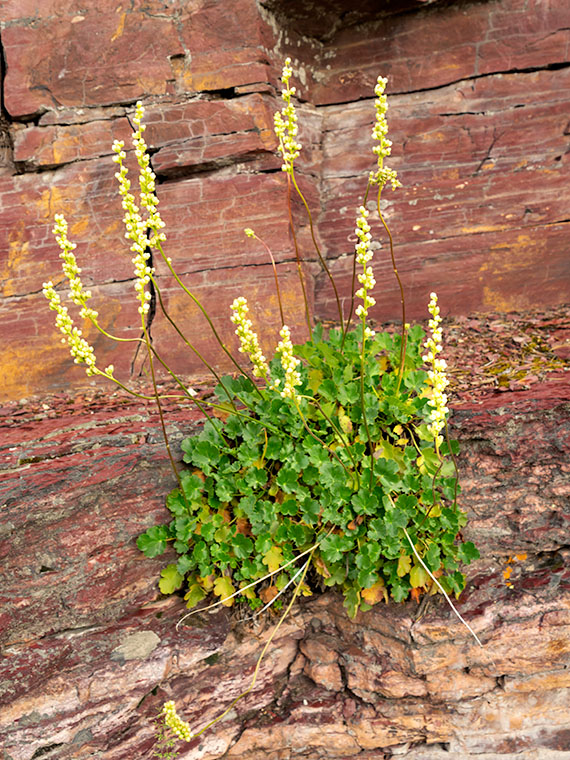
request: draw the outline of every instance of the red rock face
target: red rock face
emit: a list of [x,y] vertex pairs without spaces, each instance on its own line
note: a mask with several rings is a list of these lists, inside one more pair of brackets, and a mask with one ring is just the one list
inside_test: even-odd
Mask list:
[[[350,622],[338,597],[331,593],[299,602],[271,647],[252,692],[217,727],[181,751],[189,759],[377,758],[395,753],[412,760],[531,758],[558,760],[569,753],[568,714],[570,611],[569,522],[570,385],[561,374],[527,391],[482,392],[463,401],[452,418],[453,434],[461,440],[461,504],[470,516],[464,536],[477,542],[483,557],[469,568],[468,583],[456,606],[485,645],[481,649],[439,596],[426,606],[381,604]],[[231,620],[225,611],[194,616],[177,631],[175,625],[186,610],[180,596],[163,597],[156,581],[168,558],[147,559],[135,548],[137,534],[165,519],[164,496],[175,483],[163,447],[158,416],[150,404],[118,394],[45,396],[42,402],[4,405],[0,425],[0,500],[4,504],[0,539],[2,660],[0,664],[0,723],[3,757],[9,760],[98,758],[151,760],[155,743],[153,720],[164,701],[174,698],[182,715],[197,730],[212,719],[248,686],[261,649],[272,629],[273,619],[256,626]],[[175,456],[179,440],[197,427],[199,414],[171,399],[164,407]],[[513,566],[508,588],[504,572]]]
[[[129,140],[134,101],[140,97],[147,107],[148,137],[163,215],[168,224],[167,254],[210,309],[226,343],[234,339],[226,308],[236,293],[258,300],[258,316],[272,333],[276,324],[271,270],[264,249],[243,237],[243,227],[253,227],[271,246],[282,273],[289,322],[297,339],[302,337],[304,308],[296,279],[288,274],[295,256],[287,219],[286,191],[273,133],[273,113],[279,106],[279,73],[284,56],[292,55],[299,96],[302,151],[298,176],[314,214],[317,238],[335,276],[345,311],[351,294],[354,214],[373,163],[370,136],[373,113],[372,89],[378,73],[389,77],[389,122],[394,145],[391,163],[399,172],[404,188],[384,193],[383,212],[395,235],[398,266],[406,289],[409,318],[423,316],[429,291],[437,289],[444,314],[524,309],[566,302],[570,280],[565,189],[568,184],[568,7],[565,0],[526,3],[510,0],[452,4],[414,0],[385,3],[285,3],[275,0],[261,7],[252,0],[233,2],[231,14],[223,2],[79,3],[7,1],[2,9],[3,109],[0,118],[0,317],[0,380],[4,397],[15,398],[68,386],[84,387],[91,382],[70,363],[55,334],[39,293],[44,280],[59,278],[58,250],[50,233],[54,213],[66,213],[86,283],[96,292],[103,325],[129,338],[141,333],[132,290],[132,267],[123,236],[110,147],[113,139]],[[313,249],[303,208],[297,201],[294,209],[310,298],[316,318],[338,318],[332,289]],[[382,247],[376,253],[377,304],[372,315],[380,321],[400,318],[399,300],[381,226],[374,226]],[[134,347],[123,350],[96,339],[99,364],[115,363],[125,381],[135,372]],[[201,348],[216,351],[202,324],[189,316],[184,326]],[[176,351],[176,365],[188,374],[202,371],[193,354]],[[174,347],[156,320],[156,347],[167,352]],[[171,284],[163,280],[169,299],[176,299]]]
[[[264,248],[242,234],[250,226],[270,244],[280,272],[285,311],[296,341],[307,335],[293,242],[287,219],[287,193],[273,132],[282,60],[290,54],[296,71],[302,148],[298,177],[314,215],[316,238],[337,280],[345,313],[350,299],[354,217],[371,167],[372,90],[378,73],[389,77],[389,122],[402,189],[384,192],[382,210],[393,231],[411,320],[423,317],[430,290],[437,290],[444,315],[535,309],[568,302],[568,49],[570,18],[567,0],[494,0],[454,4],[424,0],[306,2],[193,0],[78,3],[74,0],[5,0],[0,11],[0,325],[0,394],[8,400],[40,395],[42,400],[3,406],[0,427],[0,535],[2,660],[0,664],[1,760],[140,760],[154,757],[153,719],[164,700],[173,699],[193,728],[201,728],[246,688],[273,621],[249,627],[222,613],[194,617],[177,632],[174,625],[185,610],[182,599],[160,595],[156,579],[165,559],[146,560],[135,547],[137,534],[164,518],[164,497],[173,485],[155,410],[144,402],[106,393],[68,359],[41,294],[42,282],[59,278],[58,249],[50,232],[55,213],[66,213],[85,284],[92,289],[104,329],[128,339],[141,336],[130,253],[125,243],[110,147],[114,139],[129,141],[135,100],[146,103],[147,133],[168,238],[166,250],[187,286],[210,310],[215,327],[230,348],[236,347],[228,306],[237,295],[246,295],[267,352],[275,345],[279,324],[272,270]],[[471,518],[465,534],[483,550],[457,607],[486,645],[480,649],[441,599],[420,610],[413,604],[382,607],[349,622],[338,598],[330,594],[301,602],[273,643],[253,690],[220,725],[181,753],[188,759],[282,760],[405,757],[409,760],[560,760],[570,753],[568,697],[570,621],[568,474],[570,389],[564,373],[519,390],[463,396],[453,423],[461,441],[462,503]],[[155,260],[164,305],[196,347],[224,370],[230,366],[193,301],[175,288],[163,265]],[[304,208],[295,200],[293,210],[311,312],[316,318],[337,319],[332,290],[313,249]],[[206,374],[202,365],[178,340],[159,307],[149,324],[155,346],[182,377]],[[377,223],[375,320],[399,320],[399,301],[382,231]],[[113,362],[118,378],[134,383],[148,368],[134,344],[111,344],[87,327],[101,367]],[[172,401],[167,406],[167,423],[174,445],[200,422],[197,413]],[[568,334],[558,326],[556,356],[568,358]],[[510,589],[503,574],[513,566]]]

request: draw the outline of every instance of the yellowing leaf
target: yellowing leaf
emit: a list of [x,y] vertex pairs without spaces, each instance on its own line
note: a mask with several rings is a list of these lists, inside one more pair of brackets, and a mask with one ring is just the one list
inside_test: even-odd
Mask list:
[[401,436],[403,429],[402,425],[399,424],[394,427],[393,431],[397,436]]
[[[248,599],[255,599],[256,595],[255,591],[253,587],[251,587],[242,592],[242,596],[243,596]],[[246,586],[247,586],[249,582],[243,580],[240,584],[240,588],[242,589]]]
[[184,578],[178,571],[176,564],[170,564],[161,571],[161,577],[159,583],[160,591],[164,594],[171,594],[177,589],[181,588]]
[[350,418],[346,415],[345,411],[341,405],[338,411],[338,417],[340,426],[342,431],[346,434],[353,433],[353,424]]
[[410,574],[410,584],[414,589],[425,586],[425,585],[429,579],[429,575],[421,565],[416,565],[411,569]]
[[373,606],[383,599],[388,604],[388,593],[383,579],[380,579],[370,587],[361,591],[361,596],[367,604]]
[[411,560],[410,556],[405,555],[401,555],[399,559],[398,564],[397,573],[399,577],[403,577],[410,571],[411,567]]
[[235,598],[228,599],[235,591],[230,579],[226,576],[218,577],[214,582],[214,594],[220,597],[223,605],[229,607],[233,606]]
[[300,592],[303,596],[307,597],[312,595],[312,591],[311,590],[306,583],[302,583],[300,586]]
[[324,577],[327,578],[331,577],[331,574],[327,566],[321,557],[316,557],[313,561],[313,563],[317,572]]
[[203,577],[197,577],[197,581],[200,585],[206,592],[210,592],[214,586],[214,579],[215,579],[214,575],[211,575]]
[[439,503],[429,509],[429,516],[432,517],[439,517],[441,514],[441,504]]
[[279,546],[274,546],[263,556],[262,561],[268,568],[269,572],[275,572],[281,565],[283,561],[282,550]]
[[201,600],[205,598],[206,594],[204,590],[196,583],[194,583],[189,586],[189,589],[184,598],[187,603],[186,605],[188,609],[191,609],[197,605]]
[[311,369],[308,374],[309,380],[308,385],[311,390],[316,394],[323,380],[323,375],[322,371],[315,369]]

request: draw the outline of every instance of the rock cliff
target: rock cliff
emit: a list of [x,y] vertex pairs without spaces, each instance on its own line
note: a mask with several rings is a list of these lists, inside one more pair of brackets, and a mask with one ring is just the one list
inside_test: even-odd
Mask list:
[[[219,725],[180,754],[188,760],[272,760],[404,757],[410,760],[518,760],[525,758],[560,760],[569,756],[570,631],[569,506],[570,390],[567,372],[557,369],[529,376],[529,385],[501,391],[496,381],[475,383],[490,353],[485,335],[497,327],[496,322],[446,323],[453,368],[468,367],[465,342],[479,359],[470,367],[471,391],[456,383],[452,429],[461,442],[461,505],[470,515],[465,537],[477,541],[483,557],[469,568],[467,588],[456,604],[485,645],[480,648],[439,596],[427,604],[379,605],[350,622],[338,597],[330,593],[299,602],[271,647],[254,689]],[[175,624],[186,611],[182,598],[161,596],[156,582],[165,557],[149,560],[136,549],[135,536],[165,517],[164,498],[173,485],[156,412],[146,403],[102,391],[96,394],[45,396],[40,402],[11,403],[2,408],[0,493],[3,506],[0,557],[4,577],[0,592],[3,651],[0,681],[2,760],[58,759],[151,760],[154,744],[153,719],[163,702],[172,698],[194,729],[202,727],[249,685],[257,657],[275,622],[270,617],[255,625],[225,611],[195,615],[176,631]],[[538,327],[527,314],[508,320],[500,341],[517,345],[534,330],[535,340],[551,336],[558,346],[560,317],[550,313]],[[171,402],[165,411],[173,444],[199,424],[197,413]]]
[[[277,323],[271,266],[264,249],[242,235],[244,227],[253,227],[272,247],[281,276],[287,316],[296,336],[302,335],[303,309],[296,280],[294,247],[287,225],[285,178],[279,170],[272,116],[279,105],[279,77],[283,58],[291,54],[298,89],[302,150],[298,176],[314,214],[318,241],[338,281],[344,306],[350,293],[354,219],[373,160],[369,135],[373,117],[373,86],[379,73],[388,77],[393,166],[399,171],[404,188],[385,194],[384,213],[393,230],[411,318],[423,317],[430,290],[437,289],[445,314],[524,309],[565,303],[570,283],[567,206],[563,193],[568,184],[568,55],[570,11],[566,0],[479,0],[453,3],[406,0],[312,3],[234,0],[230,9],[220,0],[80,3],[76,0],[6,1],[0,13],[2,84],[0,127],[0,268],[1,305],[0,378],[4,394],[10,398],[89,384],[80,368],[71,369],[47,317],[40,286],[49,278],[59,282],[58,250],[50,233],[55,212],[66,213],[85,282],[93,291],[103,326],[128,338],[141,332],[132,295],[133,271],[123,236],[110,147],[114,139],[129,140],[135,100],[142,99],[147,109],[148,137],[163,216],[168,226],[167,252],[192,291],[212,310],[215,323],[227,341],[233,341],[227,311],[234,296],[243,294],[256,305],[255,322],[263,325],[268,347],[275,344]],[[311,304],[318,318],[336,318],[331,289],[312,247],[304,212],[297,202],[294,209]],[[166,306],[199,348],[224,364],[194,306],[180,295],[156,261]],[[119,350],[85,327],[103,367],[112,362],[124,380],[142,371],[134,351]],[[176,369],[189,373],[202,370],[199,364],[178,346],[158,308],[149,325],[157,346],[175,356]],[[373,316],[381,321],[399,317],[399,306],[387,257],[378,256],[378,304]]]

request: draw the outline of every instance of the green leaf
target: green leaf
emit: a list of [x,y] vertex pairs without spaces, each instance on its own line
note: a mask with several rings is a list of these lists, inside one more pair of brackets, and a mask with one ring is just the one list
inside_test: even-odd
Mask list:
[[170,564],[161,571],[161,578],[159,582],[159,587],[161,592],[166,595],[171,594],[175,591],[181,588],[184,578],[178,571],[176,564]]
[[181,517],[177,517],[174,522],[176,537],[177,541],[187,544],[191,538],[196,528],[197,522],[197,518],[190,518],[186,515]]
[[290,467],[284,466],[280,470],[277,476],[276,481],[277,485],[286,493],[291,493],[294,489],[297,483],[298,473]]
[[312,525],[317,524],[321,507],[318,501],[310,498],[303,499],[301,506],[301,514],[305,524]]
[[351,502],[357,514],[363,514],[371,516],[377,514],[379,510],[378,496],[374,493],[371,493],[367,490],[363,489],[358,493],[353,496]]
[[398,603],[403,602],[408,597],[410,588],[408,582],[398,579],[397,579],[392,582],[391,593],[392,598]]
[[346,474],[342,466],[338,462],[326,460],[319,468],[322,484],[327,488],[332,489],[344,486],[346,479]]
[[201,469],[208,476],[212,471],[212,467],[216,465],[220,458],[220,453],[219,449],[215,444],[208,440],[199,440],[193,444],[191,452],[187,455],[191,458],[184,460],[191,462]]
[[468,541],[463,543],[459,545],[458,550],[458,557],[459,561],[465,563],[463,564],[468,564],[472,561],[480,558],[480,554],[477,548],[472,542]]
[[216,528],[215,522],[211,521],[209,522],[205,522],[201,524],[200,533],[201,537],[209,544],[213,541]]
[[184,554],[180,556],[180,557],[176,565],[178,572],[184,577],[187,573],[195,568],[196,564],[192,558],[189,554]]
[[239,533],[237,533],[233,539],[232,544],[232,548],[236,557],[243,559],[247,557],[253,552],[254,545],[251,539]]
[[360,596],[355,588],[351,587],[345,592],[343,605],[347,610],[347,612],[350,618],[353,619],[358,611],[360,600]]
[[342,554],[348,551],[354,546],[354,539],[338,534],[331,534],[323,539],[320,544],[320,548],[323,559],[327,562],[336,562],[341,558]]
[[264,486],[267,482],[268,478],[268,475],[266,470],[255,467],[246,471],[245,479],[248,485],[257,490]]
[[440,551],[438,544],[436,542],[432,542],[429,546],[427,551],[424,557],[424,560],[432,572],[436,572],[441,566]]
[[287,499],[280,505],[279,510],[281,514],[293,516],[297,514],[299,509],[297,501],[294,499]]
[[201,501],[204,484],[202,480],[195,474],[191,474],[187,471],[180,472],[180,474],[184,495],[187,501],[191,503],[197,501]]
[[187,502],[178,488],[176,488],[168,494],[166,501],[166,505],[173,515],[177,517],[188,515],[188,504]]
[[137,540],[137,546],[147,557],[152,558],[161,554],[166,550],[168,534],[168,530],[166,526],[162,525],[160,526],[153,526],[144,533],[139,536]]

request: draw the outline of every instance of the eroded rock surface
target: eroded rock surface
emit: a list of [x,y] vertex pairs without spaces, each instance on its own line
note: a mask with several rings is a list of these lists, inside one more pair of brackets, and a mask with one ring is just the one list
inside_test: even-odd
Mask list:
[[[300,602],[279,632],[261,668],[255,688],[217,726],[180,753],[186,760],[271,760],[405,757],[411,760],[440,760],[445,757],[479,760],[562,759],[570,753],[570,582],[569,509],[570,387],[566,374],[558,371],[526,391],[481,391],[469,401],[464,393],[453,417],[453,432],[461,441],[462,504],[471,518],[464,535],[478,544],[483,557],[469,568],[468,585],[456,606],[484,643],[481,649],[440,597],[419,608],[416,603],[379,605],[350,622],[337,595],[329,593]],[[2,760],[151,759],[155,742],[153,719],[164,700],[175,699],[182,715],[197,729],[206,724],[248,686],[260,651],[272,629],[271,619],[253,626],[224,611],[191,617],[177,631],[175,625],[186,609],[180,596],[162,597],[156,583],[166,556],[148,560],[135,548],[136,535],[165,517],[164,496],[173,485],[155,411],[147,403],[104,392],[86,397],[61,395],[3,407],[1,439],[2,538],[0,542],[3,657],[0,668]],[[165,411],[173,444],[198,425],[198,414],[170,400]],[[504,575],[507,566],[514,568],[507,587]]]
[[[263,246],[244,237],[243,228],[252,227],[271,246],[281,274],[286,316],[297,340],[304,334],[304,307],[297,278],[295,245],[287,224],[286,184],[273,131],[273,112],[281,107],[279,75],[285,55],[293,57],[303,152],[298,162],[299,180],[313,213],[317,241],[337,280],[345,315],[351,292],[354,217],[375,159],[370,151],[374,84],[379,73],[388,77],[390,135],[394,145],[390,163],[399,171],[404,188],[384,193],[383,212],[396,238],[398,265],[408,294],[408,318],[423,317],[430,290],[436,289],[445,314],[544,307],[565,302],[570,284],[566,190],[568,183],[568,57],[570,9],[566,0],[482,0],[449,2],[420,0],[305,2],[233,0],[231,14],[223,0],[80,3],[76,0],[5,1],[0,14],[0,290],[0,384],[8,399],[90,384],[80,368],[72,368],[48,317],[40,287],[50,278],[60,285],[58,250],[50,232],[55,213],[66,213],[86,286],[92,289],[103,328],[126,338],[140,335],[130,254],[125,247],[110,147],[114,139],[129,141],[135,100],[142,99],[148,111],[148,137],[168,239],[165,251],[189,288],[212,312],[217,329],[230,346],[234,338],[227,311],[235,296],[244,295],[256,306],[255,323],[273,348],[279,326],[271,265]],[[332,290],[312,245],[304,209],[297,201],[293,207],[310,306],[319,318],[338,318]],[[161,261],[154,261],[167,308],[197,347],[222,367],[225,361],[191,301],[179,294]],[[383,231],[374,227],[383,246],[376,254],[377,305],[372,316],[381,321],[401,317]],[[201,372],[200,362],[178,344],[158,306],[148,325],[156,343],[184,373]],[[124,381],[141,372],[135,345],[119,350],[86,327],[102,367],[112,363]],[[134,157],[129,149],[126,164],[134,171]]]

